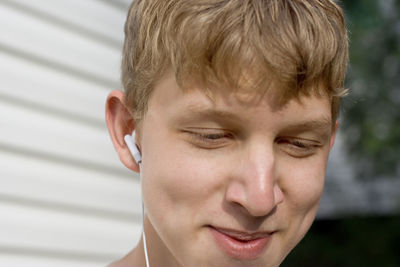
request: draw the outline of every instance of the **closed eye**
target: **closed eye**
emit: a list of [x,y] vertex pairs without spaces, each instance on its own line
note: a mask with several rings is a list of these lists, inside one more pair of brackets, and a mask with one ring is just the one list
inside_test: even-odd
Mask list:
[[281,150],[293,157],[300,158],[307,157],[312,155],[316,153],[317,151],[321,146],[322,145],[318,142],[310,140],[291,138],[280,138],[277,142]]
[[194,145],[201,148],[208,149],[213,149],[222,147],[228,144],[228,142],[234,137],[231,133],[224,131],[212,129],[197,129],[195,130],[185,131],[189,136],[190,137],[189,141]]

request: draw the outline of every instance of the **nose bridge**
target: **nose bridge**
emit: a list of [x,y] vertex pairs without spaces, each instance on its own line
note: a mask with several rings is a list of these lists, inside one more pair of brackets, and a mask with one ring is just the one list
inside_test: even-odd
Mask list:
[[254,216],[264,216],[271,212],[280,200],[278,199],[281,194],[276,193],[280,190],[277,186],[276,182],[277,180],[275,167],[275,158],[274,154],[273,143],[269,144],[265,142],[254,142],[247,145],[245,151],[241,156],[241,160],[240,169],[235,176],[237,180],[236,185],[239,184],[241,188],[240,190],[236,189],[236,192],[240,191],[241,193],[239,197],[232,196],[231,200],[232,200],[246,209],[248,213]]
[[273,146],[268,144],[262,143],[253,143],[248,149],[247,157],[248,157],[246,161],[248,165],[248,167],[243,178],[244,185],[248,192],[248,199],[251,199],[253,196],[256,200],[258,198],[264,200],[273,197],[273,188],[275,181],[275,159],[273,150]]

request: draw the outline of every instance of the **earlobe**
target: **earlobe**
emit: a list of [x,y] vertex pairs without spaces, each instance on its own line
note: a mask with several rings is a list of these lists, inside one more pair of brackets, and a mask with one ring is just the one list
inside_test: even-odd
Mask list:
[[112,142],[117,153],[121,161],[126,167],[135,172],[139,172],[139,166],[136,162],[132,156],[126,143],[125,144],[124,135],[131,134],[135,126],[133,118],[129,110],[124,103],[124,93],[117,90],[113,90],[108,96],[106,103],[106,120],[107,126]]

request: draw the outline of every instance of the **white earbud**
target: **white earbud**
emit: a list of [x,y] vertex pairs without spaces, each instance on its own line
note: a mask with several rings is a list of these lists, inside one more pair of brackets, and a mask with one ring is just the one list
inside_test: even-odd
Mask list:
[[[128,148],[130,151],[135,160],[139,165],[139,169],[141,168],[141,164],[142,160],[141,154],[135,140],[135,130],[134,132],[133,130],[132,135],[125,135],[124,138],[126,144],[127,144]],[[144,251],[145,257],[146,267],[150,267],[147,249],[146,238],[145,232],[144,229],[144,216],[145,212],[144,208],[143,199],[142,200],[142,219],[143,235],[143,239]],[[140,170],[140,181],[142,181],[142,174]]]
[[137,163],[140,164],[142,159],[141,158],[141,154],[135,142],[135,131],[133,131],[132,135],[125,135],[124,138],[125,142],[127,145],[132,155]]

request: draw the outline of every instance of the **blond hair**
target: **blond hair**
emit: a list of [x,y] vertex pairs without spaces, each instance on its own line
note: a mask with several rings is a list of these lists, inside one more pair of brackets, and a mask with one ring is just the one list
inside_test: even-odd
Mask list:
[[149,98],[156,83],[168,72],[173,72],[179,85],[183,88],[190,82],[201,84],[204,89],[212,91],[218,85],[228,86],[235,90],[242,89],[264,91],[273,88],[278,102],[282,104],[299,95],[323,95],[331,98],[332,108],[332,119],[336,120],[340,98],[345,94],[344,82],[348,58],[348,43],[344,17],[341,9],[333,0],[135,0],[130,8],[125,26],[125,39],[122,63],[122,81],[126,96],[126,105],[130,107],[135,119],[140,120],[145,114]]

